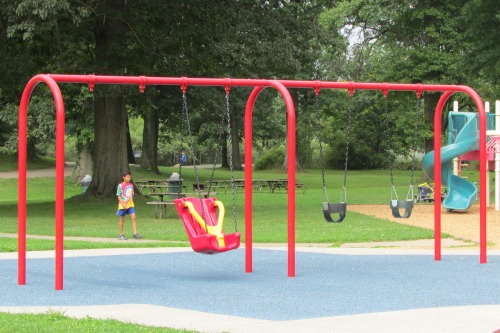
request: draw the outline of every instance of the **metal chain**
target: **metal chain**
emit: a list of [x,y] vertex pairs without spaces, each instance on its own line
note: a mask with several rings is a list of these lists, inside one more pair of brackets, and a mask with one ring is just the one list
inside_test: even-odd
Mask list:
[[230,115],[229,92],[228,94],[227,92],[225,102],[226,109],[227,129],[228,142],[229,158],[229,162],[231,178],[232,196],[233,206],[233,210],[234,228],[237,233],[237,228],[236,205],[236,198],[235,200],[236,189],[234,179],[233,156],[232,152],[233,146],[232,138],[231,134]]
[[[194,146],[192,134],[190,124],[188,112],[186,93],[183,93],[183,109],[185,116],[187,127],[189,140],[191,151],[192,158],[194,171],[195,175],[195,181],[197,186],[199,187],[199,178],[196,164],[195,159],[196,158],[194,154]],[[200,204],[202,212],[202,218],[205,222],[205,212],[204,205]],[[202,198],[201,191],[199,191],[199,195],[200,203]],[[179,187],[179,195],[180,193],[180,185]],[[206,221],[205,224],[206,226]]]
[[349,150],[350,140],[351,118],[352,120],[352,110],[353,98],[351,94],[349,98],[348,115],[348,122],[346,130],[346,144],[345,165],[344,175],[343,188],[340,201],[341,202],[347,202],[346,193],[346,186],[348,167]]
[[[180,138],[179,159],[179,179],[182,179],[182,152],[184,148],[183,146],[184,134],[184,129],[185,125],[184,120],[184,108],[187,108],[187,103],[185,99],[185,93],[183,93],[182,111],[181,114],[181,133]],[[180,192],[181,187],[179,187],[178,190],[178,196],[180,196]]]
[[417,141],[418,132],[419,112],[421,107],[420,106],[420,98],[418,98],[416,103],[415,120],[414,134],[413,151],[412,167],[411,172],[411,177],[410,186],[414,185],[413,184],[414,178],[414,172],[416,161]]
[[[222,142],[222,136],[224,132],[225,118],[225,114],[224,110],[221,114],[221,120],[220,125],[218,129],[218,138],[214,160],[212,168],[212,171],[211,176],[209,180],[208,192],[208,196],[210,196],[210,194],[213,182],[215,171],[217,161],[221,144]],[[226,98],[227,100],[227,95]]]
[[386,116],[386,134],[388,147],[389,159],[390,177],[392,189],[391,192],[391,201],[392,199],[393,192],[396,196],[396,200],[398,199],[394,184],[393,169],[392,159],[391,152],[391,138],[389,124],[388,105],[386,96],[384,96],[384,108]]
[[329,202],[329,200],[328,193],[326,188],[325,173],[325,169],[323,156],[322,135],[322,111],[320,107],[319,106],[319,94],[316,94],[315,105],[316,111],[317,109],[318,118],[318,122],[319,128],[317,136],[319,142],[320,156],[321,169],[322,173],[323,195],[323,201],[325,202]]
[[413,153],[412,164],[411,173],[411,177],[408,192],[406,198],[408,200],[413,200],[414,196],[413,186],[414,178],[414,174],[416,159],[417,144],[418,126],[419,117],[420,105],[420,97],[417,93],[417,99],[415,111],[415,123],[414,132]]

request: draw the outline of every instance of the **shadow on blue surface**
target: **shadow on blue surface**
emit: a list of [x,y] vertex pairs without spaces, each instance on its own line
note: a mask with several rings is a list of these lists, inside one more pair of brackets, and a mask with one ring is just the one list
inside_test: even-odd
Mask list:
[[1,306],[54,306],[120,304],[149,304],[228,315],[271,320],[289,320],[434,307],[489,304],[500,304],[500,256],[491,256],[487,265],[478,264],[477,256],[459,255],[446,256],[441,262],[434,261],[432,256],[422,255],[373,255],[367,256],[309,253],[297,252],[297,277],[287,278],[287,252],[275,250],[254,250],[254,273],[244,273],[244,254],[243,249],[216,256],[205,256],[189,252],[91,257],[65,258],[65,286],[63,291],[54,291],[54,259],[29,259],[27,263],[27,286],[17,286],[17,260],[1,260],[0,280]]

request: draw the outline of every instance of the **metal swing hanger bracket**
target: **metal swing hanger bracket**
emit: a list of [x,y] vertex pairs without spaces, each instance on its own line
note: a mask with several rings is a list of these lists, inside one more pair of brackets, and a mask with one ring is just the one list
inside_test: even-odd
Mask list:
[[181,83],[181,90],[183,94],[186,94],[187,88],[187,77],[181,77],[182,82]]
[[93,92],[95,87],[95,83],[96,79],[94,74],[90,74],[90,79],[88,83],[90,93],[91,92]]
[[[314,87],[315,95],[318,97],[321,89],[321,81],[317,80],[314,81],[315,86]],[[355,84],[354,80],[349,82],[350,86],[348,88],[349,96],[352,97],[355,91]]]
[[350,83],[350,87],[348,89],[349,93],[349,97],[353,97],[354,91],[355,91],[354,84],[355,86],[354,81],[351,81]]
[[226,95],[229,95],[231,87],[231,80],[230,78],[226,78],[225,81],[226,81],[225,88]]
[[138,77],[140,78],[139,89],[140,93],[144,93],[146,86],[146,78],[147,77],[143,76]]
[[384,87],[382,88],[382,92],[385,99],[387,99],[389,90],[389,84],[387,83],[383,83]]
[[321,86],[321,82],[318,80],[316,80],[314,81],[315,85],[314,89],[316,97],[317,96],[319,96],[320,91],[321,87],[319,86]]
[[417,93],[417,98],[420,99],[423,93],[423,91],[422,84],[417,84],[416,95]]

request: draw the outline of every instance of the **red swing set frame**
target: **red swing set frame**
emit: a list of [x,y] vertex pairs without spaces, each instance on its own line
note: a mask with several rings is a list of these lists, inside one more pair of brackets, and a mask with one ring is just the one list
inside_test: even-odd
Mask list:
[[[434,115],[435,189],[437,193],[441,193],[441,117],[444,105],[453,93],[461,92],[470,96],[474,102],[479,113],[480,133],[480,263],[486,263],[486,187],[486,117],[483,103],[479,95],[470,87],[461,85],[413,84],[346,82],[247,79],[167,77],[85,75],[41,74],[33,77],[26,85],[21,99],[19,114],[18,189],[18,285],[26,285],[26,180],[27,144],[27,112],[31,93],[37,84],[43,82],[49,87],[54,97],[56,113],[56,167],[55,252],[55,290],[63,290],[64,194],[64,138],[65,116],[63,99],[58,83],[76,83],[87,84],[92,92],[96,84],[113,84],[138,85],[141,92],[149,85],[176,85],[184,89],[189,86],[222,86],[227,90],[233,87],[254,87],[248,99],[245,111],[244,125],[245,153],[245,165],[252,165],[252,114],[255,102],[260,92],[267,87],[275,88],[284,98],[287,114],[288,165],[295,166],[296,121],[294,104],[288,88],[323,89],[347,89],[351,94],[356,90],[380,90],[386,98],[389,91],[415,91],[419,97],[422,92],[442,92]],[[252,168],[245,168],[245,272],[252,273]],[[295,277],[295,187],[290,185],[288,192],[288,277]],[[434,256],[437,261],[441,260],[441,201],[438,195],[434,203]],[[288,169],[288,184],[295,184],[296,169],[292,167]]]

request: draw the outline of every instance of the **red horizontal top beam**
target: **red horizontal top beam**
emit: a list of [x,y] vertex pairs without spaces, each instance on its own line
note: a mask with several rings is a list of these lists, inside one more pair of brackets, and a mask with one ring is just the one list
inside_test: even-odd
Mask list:
[[126,84],[143,86],[152,85],[167,85],[192,86],[213,86],[246,87],[269,86],[271,81],[276,81],[288,88],[336,89],[361,90],[402,91],[417,91],[415,92],[433,91],[466,92],[472,88],[462,85],[420,84],[380,83],[356,82],[346,81],[340,82],[312,80],[308,81],[302,80],[288,80],[254,79],[220,78],[200,78],[178,77],[125,76],[87,75],[55,74],[47,74],[57,82],[66,83],[85,83],[90,85],[101,84]]

